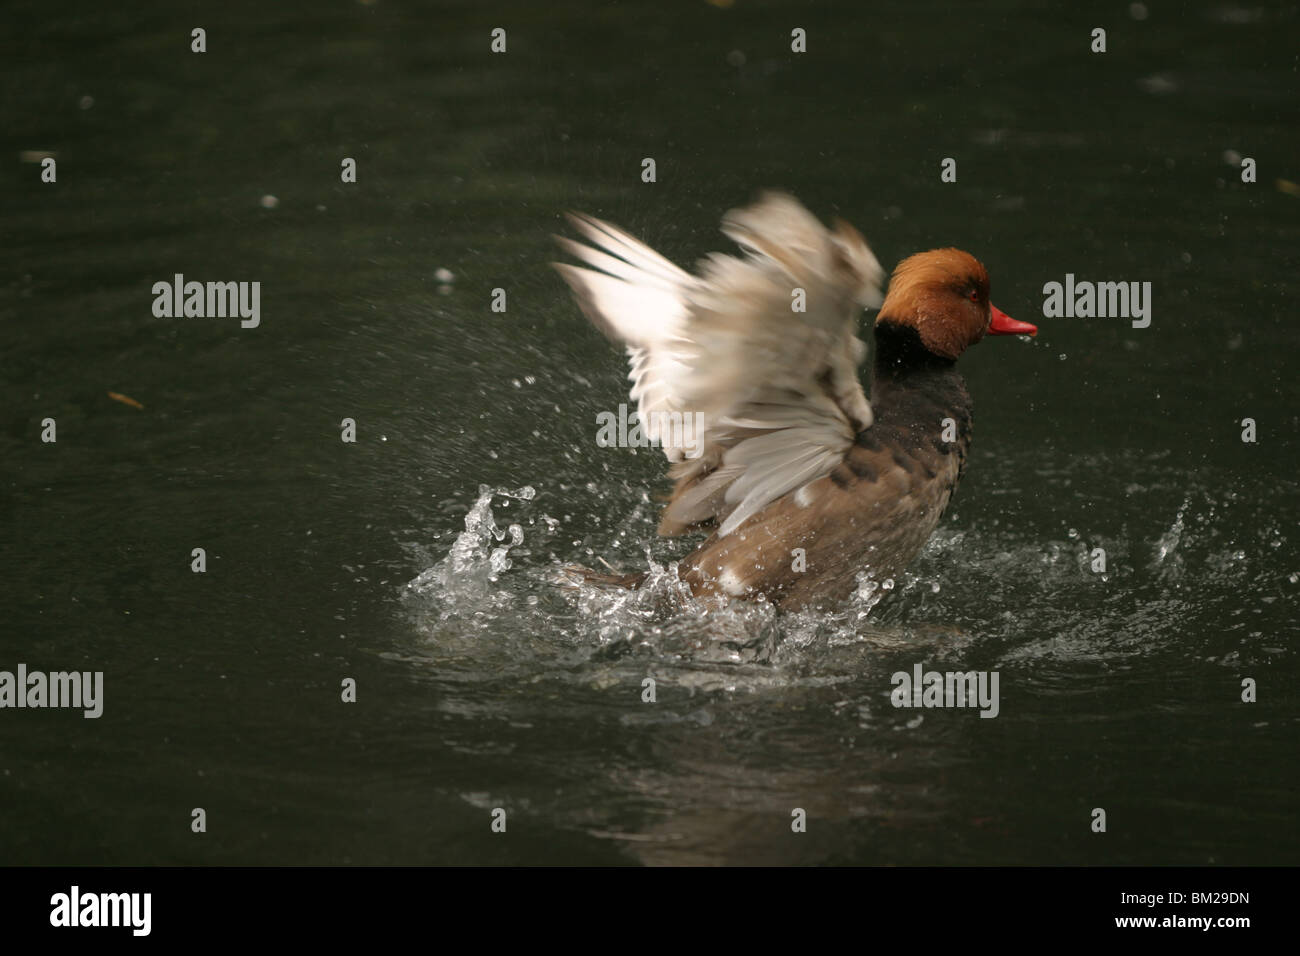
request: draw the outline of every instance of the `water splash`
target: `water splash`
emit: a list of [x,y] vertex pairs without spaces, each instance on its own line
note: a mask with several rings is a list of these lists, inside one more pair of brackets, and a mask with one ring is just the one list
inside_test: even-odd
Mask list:
[[[1178,510],[1173,524],[1161,537],[1157,543],[1155,556],[1152,565],[1153,570],[1167,568],[1169,573],[1176,575],[1181,571],[1182,559],[1178,552],[1185,528],[1185,516],[1191,502],[1191,496],[1187,495]],[[1171,557],[1168,565],[1164,562]]]
[[[647,665],[693,671],[725,682],[789,680],[831,669],[867,666],[880,654],[923,645],[963,654],[976,647],[990,660],[1129,661],[1186,641],[1189,623],[1214,615],[1216,632],[1250,636],[1260,629],[1254,619],[1279,597],[1272,591],[1294,571],[1276,518],[1256,540],[1235,533],[1242,510],[1256,508],[1253,497],[1189,486],[1183,473],[1171,473],[1146,485],[1125,484],[1115,493],[1129,508],[1108,522],[1050,521],[1006,530],[997,515],[963,528],[939,528],[913,566],[890,582],[859,576],[854,594],[839,607],[779,612],[767,601],[736,601],[727,606],[691,596],[672,561],[685,547],[644,548],[628,554],[625,541],[650,538],[652,505],[640,490],[623,488],[636,520],[623,511],[583,522],[601,529],[582,536],[560,531],[562,523],[537,511],[532,488],[481,488],[451,546],[437,563],[406,586],[415,630],[425,641],[422,652],[490,663],[494,674],[504,665],[526,670],[548,660],[605,674]],[[572,578],[557,588],[564,567],[575,561],[595,568],[604,554],[627,571],[646,571],[642,585],[634,591]],[[590,500],[603,501],[608,489],[598,484],[569,493],[595,492]],[[1091,548],[1104,548],[1106,569],[1094,567]],[[1158,509],[1178,501],[1175,515],[1162,522]],[[1250,607],[1242,608],[1241,595],[1256,594]]]
[[851,599],[852,604],[857,608],[856,619],[861,620],[865,619],[876,605],[880,603],[890,591],[894,589],[895,583],[893,579],[889,578],[881,582],[876,581],[869,572],[859,572],[856,578],[857,587]]
[[[511,524],[504,530],[498,526],[492,507],[494,496],[523,501],[531,501],[537,493],[531,485],[517,489],[495,488],[480,484],[477,499],[464,519],[464,531],[459,534],[446,558],[408,583],[406,589],[411,595],[439,597],[444,605],[440,616],[446,619],[458,604],[497,597],[501,594],[495,587],[500,575],[511,568],[510,550],[524,543],[524,533],[521,524]],[[505,542],[508,536],[508,543],[492,546],[496,542]]]

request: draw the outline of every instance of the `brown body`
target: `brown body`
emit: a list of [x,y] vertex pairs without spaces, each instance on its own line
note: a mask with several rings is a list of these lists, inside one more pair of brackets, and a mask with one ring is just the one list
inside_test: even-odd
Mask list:
[[859,433],[843,462],[829,475],[773,503],[728,537],[708,539],[682,562],[679,573],[697,595],[724,593],[731,597],[764,594],[784,609],[839,602],[853,593],[862,573],[878,583],[898,575],[924,546],[946,509],[964,469],[971,436],[971,400],[953,362],[923,353],[914,332],[886,325],[878,330],[878,353],[871,399],[876,423]]

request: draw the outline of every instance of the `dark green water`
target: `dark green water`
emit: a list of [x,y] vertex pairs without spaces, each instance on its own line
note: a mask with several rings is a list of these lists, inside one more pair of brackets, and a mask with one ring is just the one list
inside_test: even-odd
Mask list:
[[[1203,2],[1049,10],[1035,3],[785,4],[378,3],[81,4],[10,3],[3,49],[4,271],[0,279],[4,486],[0,668],[104,671],[104,714],[0,709],[0,863],[1300,863],[1296,823],[1298,510],[1296,389],[1300,144],[1297,6]],[[688,543],[655,541],[653,496],[666,490],[658,454],[596,447],[594,416],[626,400],[623,360],[580,316],[548,265],[564,208],[615,220],[683,264],[722,245],[717,218],[765,187],[787,188],[824,219],[839,214],[861,227],[887,267],[917,249],[956,244],[988,264],[998,306],[1041,327],[1039,338],[986,341],[961,362],[977,404],[974,455],[954,506],[924,554],[883,603],[819,617],[776,616],[762,608],[657,615],[648,600],[574,595],[549,586],[556,567],[602,557],[630,569],[684,555]],[[1000,672],[1001,714],[892,708],[890,674],[913,667]],[[261,321],[155,318],[151,285],[178,272],[196,280],[261,281]],[[1041,318],[1043,284],[1065,277],[1152,282],[1153,320]],[[486,499],[497,525],[522,531],[498,573],[480,501],[480,489],[535,489],[532,499]],[[58,182],[44,185],[27,150],[55,153]],[[1233,153],[1257,160],[1258,182],[1243,184]],[[208,53],[189,52],[193,27],[208,30]],[[958,182],[940,182],[941,158],[958,159]],[[1108,29],[1107,53],[1088,52],[1095,26]],[[358,182],[340,183],[341,158],[357,159]],[[807,30],[808,53],[790,53],[792,28]],[[640,182],[642,158],[656,158],[658,182]],[[340,442],[341,419],[357,420],[358,442]],[[640,701],[645,676],[658,680],[658,703]],[[496,26],[507,29],[507,53],[488,51]],[[1240,701],[1244,677],[1258,681],[1258,703]],[[494,807],[508,811],[507,833],[490,832]],[[790,832],[794,807],[808,811],[807,833]],[[342,679],[357,680],[357,703],[340,702]],[[190,572],[194,547],[208,552],[207,573]],[[194,807],[207,810],[207,833],[190,832]],[[508,311],[490,311],[492,289],[507,289]],[[56,419],[57,443],[41,443],[44,418]]]

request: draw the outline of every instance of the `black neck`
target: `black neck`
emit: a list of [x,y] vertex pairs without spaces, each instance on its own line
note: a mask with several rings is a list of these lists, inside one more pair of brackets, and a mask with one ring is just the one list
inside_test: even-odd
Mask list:
[[886,319],[875,324],[876,353],[875,366],[877,374],[893,376],[915,370],[939,370],[952,368],[955,363],[928,350],[922,342],[918,330],[913,326],[900,324]]
[[877,420],[870,430],[883,436],[898,428],[899,441],[915,441],[917,435],[929,434],[943,419],[951,417],[957,424],[961,451],[969,439],[972,406],[969,394],[954,361],[934,354],[923,346],[916,328],[887,321],[876,324],[876,360],[870,401]]

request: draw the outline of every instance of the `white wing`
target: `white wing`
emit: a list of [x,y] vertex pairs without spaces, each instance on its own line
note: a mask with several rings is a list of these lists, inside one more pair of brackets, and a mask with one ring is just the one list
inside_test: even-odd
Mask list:
[[694,280],[692,276],[618,228],[590,217],[570,213],[569,220],[594,246],[587,246],[559,236],[555,237],[563,249],[598,270],[557,263],[555,267],[570,285],[583,312],[605,334],[626,345],[630,364],[631,398],[638,403],[639,419],[648,438],[660,442],[669,460],[675,462],[687,456],[685,445],[693,446],[698,457],[700,444],[694,441],[673,442],[672,430],[659,427],[673,414],[682,415],[681,398],[689,372],[681,347],[688,314],[681,290]]
[[659,530],[672,534],[709,521],[720,521],[719,534],[726,535],[773,500],[831,471],[842,459],[857,431],[871,425],[872,414],[856,372],[868,350],[855,334],[862,306],[879,306],[883,270],[861,236],[844,222],[829,231],[791,196],[767,193],[754,205],[727,213],[722,230],[745,250],[745,258],[714,254],[703,261],[700,277],[691,276],[622,231],[587,216],[570,219],[592,246],[561,239],[563,247],[592,268],[557,265],[587,316],[607,334],[629,346],[634,396],[647,434],[664,440],[660,411],[703,416],[703,441],[689,457],[686,441],[663,445],[678,483]]

